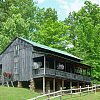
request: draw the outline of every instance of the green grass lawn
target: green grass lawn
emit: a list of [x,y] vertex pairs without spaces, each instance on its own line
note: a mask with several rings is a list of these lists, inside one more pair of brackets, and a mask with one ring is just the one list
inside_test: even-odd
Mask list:
[[[67,96],[63,96],[63,100],[100,100],[100,92],[96,92],[96,94],[92,92],[92,93],[87,94],[87,93],[82,94],[81,97],[79,94],[75,95],[72,96],[72,97],[68,95]],[[53,99],[56,100],[60,100],[58,99]]]
[[[41,95],[39,93],[33,92],[28,89],[22,88],[18,88],[8,87],[4,87],[0,86],[0,100],[27,100],[28,98],[32,98],[38,95]],[[86,94],[88,93],[82,94],[81,98],[79,95],[73,95],[72,97],[69,95],[63,96],[63,100],[100,100],[100,92],[96,92],[96,94],[92,93]],[[58,98],[54,99],[51,100],[61,100]],[[43,98],[41,99],[37,99],[40,100],[45,100]]]
[[34,96],[40,95],[38,93],[34,92],[34,93],[31,91],[27,89],[23,88],[17,88],[13,87],[15,88],[11,87],[4,87],[0,86],[0,100],[27,100],[25,99],[36,97]]

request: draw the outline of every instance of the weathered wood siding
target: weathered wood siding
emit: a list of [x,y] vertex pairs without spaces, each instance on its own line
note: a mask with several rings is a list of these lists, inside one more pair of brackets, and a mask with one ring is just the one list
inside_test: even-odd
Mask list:
[[20,64],[20,80],[24,81],[29,80],[32,76],[32,47],[31,46],[27,46],[27,47],[20,50],[20,58],[19,56]]
[[13,68],[14,64],[14,49],[13,51],[14,47],[14,44],[16,43],[12,43],[2,54],[2,73],[6,72],[10,72],[13,73],[13,70],[14,66]]
[[2,55],[2,72],[12,72],[13,68],[13,58],[14,60],[13,52],[13,48],[12,47],[14,46],[10,45]]
[[[32,65],[34,61],[33,62],[33,58],[38,57],[40,57],[44,55],[42,54],[38,54],[38,52],[34,51],[34,47],[30,44],[22,40],[17,38],[17,39],[12,42],[14,43],[10,43],[12,44],[3,52],[2,57],[2,72],[9,72],[13,73],[13,81],[17,81],[17,80],[22,81],[26,81],[31,80],[29,79],[33,77],[32,71],[33,69],[32,70]],[[15,55],[15,51],[14,51],[16,47],[17,46],[19,47],[16,49],[20,50],[18,51],[18,55]]]
[[19,40],[20,48],[19,46],[20,50],[18,59],[19,63],[19,79],[17,80],[24,81],[30,80],[30,79],[32,76],[32,53],[33,49],[32,45],[31,45],[28,43],[22,40]]

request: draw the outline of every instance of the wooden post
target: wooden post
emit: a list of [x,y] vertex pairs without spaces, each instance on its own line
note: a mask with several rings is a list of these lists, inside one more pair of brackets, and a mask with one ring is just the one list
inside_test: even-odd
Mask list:
[[43,75],[43,94],[45,94],[45,77]]
[[55,93],[55,77],[53,80],[53,90]]
[[21,88],[22,86],[22,82],[20,81],[18,81],[18,86],[17,87]]
[[56,75],[56,61],[54,59],[54,75]]
[[88,86],[88,95],[89,93],[89,84]]
[[50,90],[48,90],[48,100],[50,100]]
[[72,86],[72,81],[70,81],[70,90]]
[[81,85],[80,87],[80,97],[81,95]]
[[61,100],[62,100],[62,86],[60,89],[61,94],[60,99]]
[[44,74],[45,76],[46,68],[46,58],[44,54]]
[[[46,69],[46,58],[44,54],[44,74],[45,76]],[[43,78],[43,94],[45,94],[45,77],[44,75]]]
[[[54,93],[56,89],[55,86],[55,77],[53,80],[53,91]],[[56,61],[54,59],[54,69],[56,75]],[[54,95],[55,97],[55,94]]]
[[66,61],[65,63],[65,73],[66,71]]
[[64,80],[62,80],[62,90],[64,87]]

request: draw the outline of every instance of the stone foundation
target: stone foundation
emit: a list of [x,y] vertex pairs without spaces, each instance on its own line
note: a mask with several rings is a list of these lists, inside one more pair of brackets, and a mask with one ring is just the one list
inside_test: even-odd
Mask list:
[[30,82],[30,86],[29,84],[30,90],[34,92],[35,90],[35,84],[34,79],[31,79]]

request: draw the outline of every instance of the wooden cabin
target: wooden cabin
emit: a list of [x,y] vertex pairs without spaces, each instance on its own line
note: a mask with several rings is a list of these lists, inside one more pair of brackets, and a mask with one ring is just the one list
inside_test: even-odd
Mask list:
[[5,48],[5,50],[1,53],[0,58],[0,73],[5,79],[5,75],[9,72],[12,76],[8,79],[11,79],[13,82],[15,86],[19,86],[19,87],[23,86],[32,88],[34,91],[34,89],[38,90],[42,90],[44,94],[47,90],[55,91],[60,89],[61,86],[64,89],[70,88],[72,86],[77,86],[77,87],[81,85],[81,86],[88,85],[91,83],[91,66],[86,65],[81,63],[82,59],[79,58],[73,55],[63,51],[59,50],[43,45],[33,42],[29,40],[17,37]]

